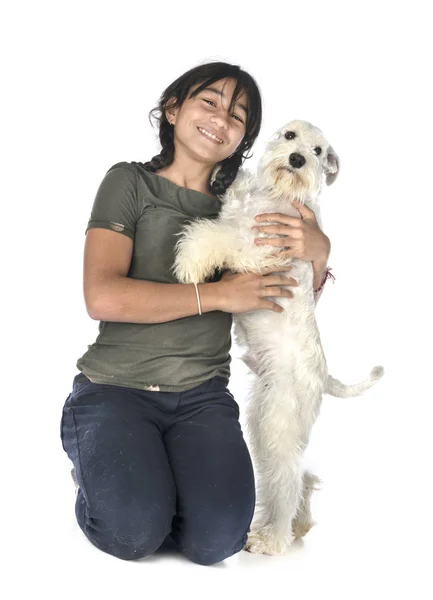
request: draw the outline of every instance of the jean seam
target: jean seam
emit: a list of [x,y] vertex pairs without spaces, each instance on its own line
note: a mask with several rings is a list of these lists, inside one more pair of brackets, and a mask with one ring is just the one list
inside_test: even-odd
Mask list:
[[62,407],[62,412],[60,424],[60,436],[63,450],[66,452],[65,444],[64,443],[64,433],[63,435],[64,427],[64,423],[65,407]]
[[91,507],[85,484],[84,483],[84,476],[81,463],[80,450],[77,433],[75,417],[74,412],[72,407],[70,407],[73,424],[75,439],[77,447],[77,457],[79,469],[81,477],[83,484],[82,489],[83,495],[87,508],[91,510]]

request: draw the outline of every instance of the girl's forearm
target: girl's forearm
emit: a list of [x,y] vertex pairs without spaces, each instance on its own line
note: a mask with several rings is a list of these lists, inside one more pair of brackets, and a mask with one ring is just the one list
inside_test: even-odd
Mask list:
[[[92,310],[88,309],[89,316],[95,320],[116,322],[139,323],[161,323],[198,314],[198,303],[194,285],[190,284],[168,283],[162,283],[119,276],[100,283],[98,291],[98,302],[94,301]],[[218,282],[198,284],[198,289],[202,313],[220,310],[220,298]]]

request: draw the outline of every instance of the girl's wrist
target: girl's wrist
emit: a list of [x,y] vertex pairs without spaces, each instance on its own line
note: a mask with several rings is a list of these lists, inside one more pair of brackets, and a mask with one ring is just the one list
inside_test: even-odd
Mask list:
[[320,292],[323,288],[328,278],[332,278],[334,281],[335,279],[334,275],[330,272],[333,269],[330,267],[326,267],[325,273],[321,282],[317,289],[314,289],[314,293],[316,294]]
[[316,290],[321,284],[326,274],[327,264],[327,258],[320,258],[322,259],[312,260],[313,274],[313,289]]

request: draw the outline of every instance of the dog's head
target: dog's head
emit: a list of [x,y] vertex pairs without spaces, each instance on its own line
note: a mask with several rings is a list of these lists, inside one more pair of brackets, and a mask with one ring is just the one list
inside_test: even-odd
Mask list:
[[335,180],[339,171],[339,159],[336,153],[324,137],[321,130],[306,121],[298,120],[293,120],[278,130],[267,144],[265,151],[258,164],[257,170],[260,186],[270,194],[279,197],[285,197],[290,201],[297,197],[301,202],[319,196],[324,177],[327,185],[331,185]]

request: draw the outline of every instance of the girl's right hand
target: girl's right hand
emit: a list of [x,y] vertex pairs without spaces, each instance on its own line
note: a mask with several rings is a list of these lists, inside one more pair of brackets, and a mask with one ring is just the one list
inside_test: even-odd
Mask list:
[[[285,287],[289,286],[295,286],[299,285],[297,281],[289,276],[281,275],[273,275],[276,271],[276,267],[270,267],[264,269],[262,274],[252,273],[234,273],[230,271],[224,271],[218,284],[222,308],[220,309],[224,312],[237,313],[267,309],[282,313],[284,310],[280,305],[270,300],[266,299],[267,296],[281,296],[292,298],[294,294]],[[292,268],[292,264],[284,267],[277,267],[278,271],[288,271]]]

